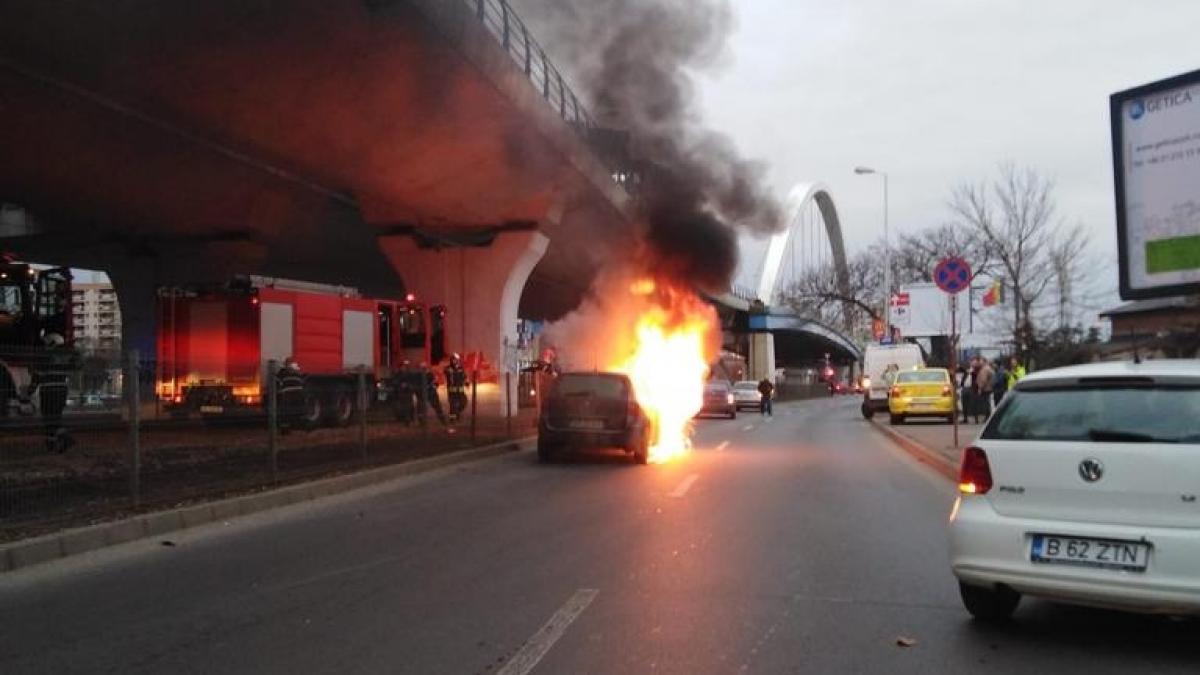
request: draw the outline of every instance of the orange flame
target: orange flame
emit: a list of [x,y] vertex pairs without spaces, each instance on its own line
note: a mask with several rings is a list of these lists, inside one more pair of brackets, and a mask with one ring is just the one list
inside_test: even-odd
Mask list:
[[[714,310],[691,293],[669,287],[659,288],[655,303],[642,309],[635,325],[631,353],[626,360],[613,368],[630,375],[638,402],[651,424],[653,434],[649,460],[656,463],[667,462],[686,453],[691,448],[692,420],[702,407],[704,386],[710,363],[715,356],[713,345],[717,338],[717,324]],[[644,296],[656,292],[654,280],[644,279],[636,282],[630,288],[631,294]]]

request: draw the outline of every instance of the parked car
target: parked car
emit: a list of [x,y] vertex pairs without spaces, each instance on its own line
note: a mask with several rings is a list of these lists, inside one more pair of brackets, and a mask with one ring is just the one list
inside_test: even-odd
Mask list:
[[732,391],[736,410],[749,409],[759,410],[761,407],[761,396],[758,390],[758,382],[747,380],[735,382]]
[[543,410],[539,418],[538,439],[538,459],[542,462],[551,462],[558,453],[607,448],[621,448],[637,463],[644,464],[648,461],[650,426],[645,415],[635,399],[632,384],[626,375],[617,373],[580,372],[563,374],[553,380],[543,398]]
[[922,368],[898,372],[888,396],[888,405],[891,425],[902,424],[909,417],[938,417],[952,423],[955,409],[954,405],[953,386],[949,371],[943,368]]
[[1200,614],[1200,439],[1200,361],[1159,360],[1142,363],[1103,363],[1049,370],[1027,376],[1008,393],[974,444],[963,451],[959,482],[960,495],[950,518],[951,566],[967,610],[978,619],[995,620],[1010,616],[1024,593],[1072,603],[1139,611],[1178,614]]
[[727,381],[718,380],[705,383],[702,408],[696,416],[709,415],[721,415],[732,419],[736,418],[737,408],[732,388]]

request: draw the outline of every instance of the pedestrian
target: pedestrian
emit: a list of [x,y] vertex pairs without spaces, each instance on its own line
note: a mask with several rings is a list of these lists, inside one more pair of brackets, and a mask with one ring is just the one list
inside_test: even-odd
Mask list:
[[73,367],[75,356],[74,350],[67,346],[63,337],[56,333],[48,333],[42,338],[45,351],[42,358],[33,370],[30,387],[37,392],[39,411],[43,424],[43,434],[47,451],[62,453],[74,445],[74,441],[63,424],[63,414],[68,396],[68,379]]
[[459,354],[455,353],[451,357],[449,364],[444,368],[444,376],[446,381],[449,411],[449,418],[452,422],[460,419],[462,413],[466,408],[468,401],[466,393],[467,375],[462,365]]
[[977,410],[976,422],[980,415],[985,420],[991,415],[992,395],[994,383],[994,370],[986,359],[980,358],[980,366],[976,378],[976,390],[975,394]]
[[995,360],[995,367],[993,377],[993,381],[992,398],[994,407],[999,405],[1004,396],[1007,391],[1008,385],[1008,372],[1003,360],[999,358]]
[[760,414],[766,416],[773,416],[773,410],[772,397],[775,388],[768,378],[763,378],[758,385],[758,390],[760,394]]
[[1015,355],[1010,357],[1007,379],[1007,389],[1012,390],[1016,383],[1026,375],[1026,369],[1020,362],[1017,356]]
[[298,362],[292,357],[288,357],[283,362],[280,368],[276,371],[275,382],[277,401],[278,423],[281,433],[287,433],[291,430],[300,428],[304,419],[304,410],[305,396],[304,387],[305,381]]
[[959,395],[959,407],[961,414],[961,423],[968,423],[968,412],[970,404],[970,396],[969,375],[967,367],[960,363],[956,369],[956,385]]

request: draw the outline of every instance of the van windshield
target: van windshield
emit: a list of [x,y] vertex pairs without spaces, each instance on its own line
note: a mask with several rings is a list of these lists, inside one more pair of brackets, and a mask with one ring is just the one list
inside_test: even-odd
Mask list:
[[1121,387],[1076,387],[1041,390],[1014,390],[1007,395],[1002,405],[983,432],[980,438],[1003,440],[1059,440],[1068,441],[1200,443],[1200,387],[1125,386]]

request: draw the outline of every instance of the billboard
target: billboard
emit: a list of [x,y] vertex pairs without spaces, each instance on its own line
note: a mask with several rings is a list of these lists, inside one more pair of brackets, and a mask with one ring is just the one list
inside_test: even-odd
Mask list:
[[1118,238],[1120,295],[1124,300],[1159,297],[1200,292],[1200,71],[1196,71],[1111,95],[1110,102]]
[[[949,335],[951,326],[950,295],[942,291],[934,283],[903,284],[890,304],[890,316],[891,324],[899,329],[902,337],[928,337]],[[966,333],[969,325],[968,308],[968,295],[962,294],[959,299],[957,318],[959,334]]]

